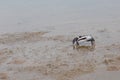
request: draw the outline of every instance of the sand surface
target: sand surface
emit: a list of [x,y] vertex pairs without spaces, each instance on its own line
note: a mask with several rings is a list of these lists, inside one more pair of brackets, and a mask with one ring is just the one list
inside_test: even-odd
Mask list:
[[[116,43],[101,45],[97,43],[95,48],[84,46],[74,49],[73,48],[71,40],[73,39],[73,36],[69,35],[60,35],[56,34],[51,36],[52,33],[48,32],[41,31],[39,32],[27,32],[8,34],[1,34],[0,37],[0,79],[3,80],[81,80],[79,79],[86,80],[97,80],[109,80],[107,79],[115,80],[113,79],[119,80],[120,66],[120,53],[119,55],[120,49],[120,45],[118,42]],[[101,34],[104,32],[99,31],[97,32]],[[100,41],[96,37],[96,42]]]

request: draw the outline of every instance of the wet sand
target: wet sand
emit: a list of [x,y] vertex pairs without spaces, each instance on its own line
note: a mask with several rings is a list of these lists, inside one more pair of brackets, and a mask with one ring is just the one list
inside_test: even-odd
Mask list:
[[[113,79],[119,80],[120,66],[120,53],[119,55],[120,49],[120,45],[118,42],[116,43],[101,45],[97,43],[99,41],[97,37],[96,40],[96,47],[94,48],[89,47],[85,46],[74,49],[73,48],[71,40],[73,39],[73,35],[65,35],[61,34],[51,35],[54,33],[41,31],[39,32],[29,32],[1,34],[0,37],[0,79],[3,80],[81,80],[79,79],[86,80],[97,80],[109,80],[115,80]],[[105,31],[103,31],[97,32],[101,34]]]

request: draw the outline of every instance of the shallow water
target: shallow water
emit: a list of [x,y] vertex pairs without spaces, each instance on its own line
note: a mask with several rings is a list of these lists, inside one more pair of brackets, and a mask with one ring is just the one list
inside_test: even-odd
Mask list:
[[[3,1],[0,1],[0,23],[0,32],[5,33],[5,32],[32,31],[46,30],[51,31],[56,30],[54,31],[58,31],[60,30],[55,28],[59,28],[64,27],[62,28],[63,30],[65,26],[70,29],[66,31],[72,31],[70,30],[79,31],[85,29],[85,30],[89,30],[88,27],[91,30],[93,30],[93,27],[97,29],[109,29],[109,28],[113,30],[116,28],[119,28],[116,30],[119,30],[120,14],[120,4],[119,6],[120,1],[118,0],[89,0],[65,0],[50,0],[52,1],[47,0],[43,1],[44,0],[22,0],[18,1],[14,0],[7,0]],[[93,31],[88,31],[87,33],[91,33]],[[69,28],[69,26],[72,26],[72,29],[71,27]],[[64,32],[66,32],[65,30]],[[76,28],[77,27],[79,28]]]

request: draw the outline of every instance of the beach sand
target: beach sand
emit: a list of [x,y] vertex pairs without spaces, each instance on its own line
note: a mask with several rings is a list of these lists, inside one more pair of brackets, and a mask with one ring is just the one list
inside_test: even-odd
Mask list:
[[[99,34],[107,33],[106,30],[98,30],[98,34],[96,35],[95,34],[96,46],[95,48],[87,47],[80,47],[76,49],[73,49],[72,42],[72,40],[76,34],[72,35],[59,34],[53,35],[52,36],[53,32],[47,32],[42,31],[38,32],[31,32],[11,33],[1,34],[0,37],[0,79],[3,80],[87,80],[102,80],[115,80],[113,79],[119,80],[120,66],[120,53],[119,55],[120,49],[120,45],[118,42],[114,42],[109,44],[103,44],[107,41],[103,41],[104,43],[100,42],[103,39],[99,40],[99,39],[97,35]],[[105,40],[105,36],[109,36],[105,34],[104,38]],[[111,35],[108,40],[111,38],[112,41]]]

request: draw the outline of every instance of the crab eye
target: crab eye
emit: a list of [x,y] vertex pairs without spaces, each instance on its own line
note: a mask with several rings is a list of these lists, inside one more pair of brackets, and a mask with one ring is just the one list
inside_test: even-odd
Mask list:
[[82,36],[79,36],[80,39]]

